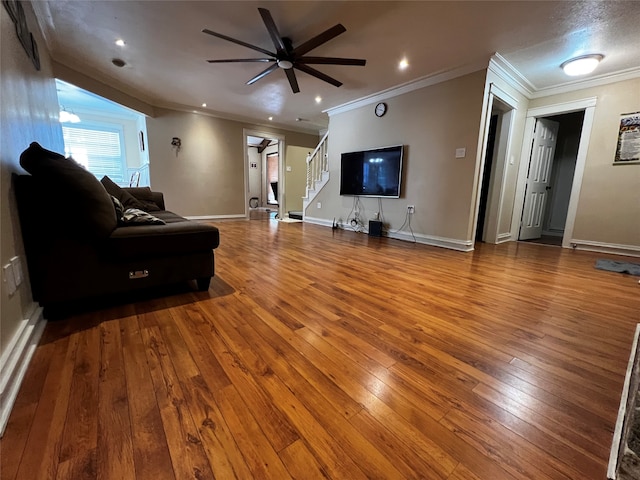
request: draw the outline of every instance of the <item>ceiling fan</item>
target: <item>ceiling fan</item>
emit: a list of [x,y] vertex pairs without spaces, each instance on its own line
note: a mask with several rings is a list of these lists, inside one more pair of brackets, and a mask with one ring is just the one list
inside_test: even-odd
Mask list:
[[314,64],[321,65],[347,65],[362,66],[366,65],[366,60],[360,59],[304,56],[310,51],[345,32],[346,28],[341,24],[336,25],[296,47],[293,47],[291,39],[281,36],[269,11],[263,8],[258,8],[263,21],[276,49],[275,53],[267,50],[210,30],[205,28],[201,32],[247,47],[269,56],[265,58],[227,59],[217,60],[208,60],[209,63],[269,62],[273,64],[248,81],[246,85],[251,85],[279,68],[284,70],[294,95],[300,91],[294,69],[304,72],[337,87],[342,86],[341,82],[309,66]]

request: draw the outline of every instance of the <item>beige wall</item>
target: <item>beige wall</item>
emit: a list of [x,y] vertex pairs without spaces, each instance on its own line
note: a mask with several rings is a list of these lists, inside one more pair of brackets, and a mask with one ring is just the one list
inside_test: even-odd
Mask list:
[[[306,216],[332,221],[335,217],[346,221],[353,204],[353,197],[339,196],[340,154],[344,152],[400,144],[405,145],[401,199],[382,199],[384,218],[391,230],[399,228],[405,220],[407,204],[416,205],[411,227],[416,234],[467,241],[470,221],[475,200],[472,196],[486,70],[478,72],[418,90],[387,100],[388,110],[385,116],[379,118],[374,115],[374,105],[370,105],[330,117],[329,157],[330,181],[306,210]],[[368,221],[378,210],[378,200],[374,198],[362,198]],[[466,158],[455,159],[455,148],[466,148]],[[322,202],[322,209],[317,209],[317,202]]]
[[573,235],[574,240],[633,246],[640,246],[640,165],[613,165],[621,114],[640,111],[640,78],[533,100],[529,103],[531,108],[551,105],[593,97],[597,97],[591,138],[589,143],[582,185],[577,210]]
[[[245,215],[245,192],[247,188],[244,177],[244,128],[284,136],[287,145],[315,148],[318,142],[318,136],[266,127],[192,113],[156,108],[156,117],[147,119],[150,166],[151,188],[164,192],[167,208],[180,214],[190,216]],[[182,147],[177,155],[171,144],[172,137],[181,137]]]
[[[55,83],[52,77],[50,60],[47,54],[44,42],[39,32],[29,3],[23,2],[29,27],[39,45],[41,70],[37,72],[16,37],[14,25],[4,8],[0,7],[0,71],[1,79],[0,154],[1,176],[0,190],[1,232],[0,240],[1,262],[3,266],[15,255],[22,257],[23,273],[28,276],[11,179],[12,172],[25,173],[19,165],[19,155],[33,141],[39,142],[43,147],[60,152],[64,151],[61,128],[58,122],[58,106]],[[3,351],[15,333],[21,321],[27,318],[33,306],[29,284],[26,280],[10,298],[3,282],[0,297],[0,350]]]
[[[306,157],[313,150],[305,147],[287,146],[286,151],[285,160],[286,170],[285,175],[286,197],[285,214],[291,211],[302,211],[303,205],[302,197],[306,194]],[[289,167],[292,170],[288,171]]]

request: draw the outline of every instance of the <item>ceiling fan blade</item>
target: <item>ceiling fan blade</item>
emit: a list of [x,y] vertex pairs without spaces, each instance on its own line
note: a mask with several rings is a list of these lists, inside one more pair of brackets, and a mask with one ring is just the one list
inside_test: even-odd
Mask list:
[[247,59],[227,59],[211,60],[207,60],[208,63],[227,63],[250,62],[274,62],[277,60],[274,58],[251,58]]
[[295,63],[293,68],[295,68],[317,78],[333,85],[339,88],[343,83],[313,68],[303,64]]
[[219,33],[217,33],[205,28],[202,32],[225,40],[255,50],[272,57],[276,57],[276,54],[257,46],[249,44],[240,40],[235,39]]
[[245,84],[250,85],[265,77],[266,76],[271,73],[278,68],[277,62],[273,64],[266,69],[251,79]]
[[366,66],[366,60],[362,59],[341,58],[329,57],[306,57],[297,58],[296,62],[306,64],[313,64],[336,65],[343,65],[362,66]]
[[291,69],[285,69],[285,72],[290,84],[292,90],[294,94],[300,92],[300,91],[295,73],[293,68],[289,68]]
[[293,54],[298,57],[299,57],[334,38],[339,35],[345,32],[346,28],[341,24],[337,24],[324,32],[316,36],[304,43],[300,45],[293,50]]
[[269,10],[262,8],[258,8],[261,15],[264,23],[276,49],[278,55],[282,55],[287,53],[286,48],[272,17]]

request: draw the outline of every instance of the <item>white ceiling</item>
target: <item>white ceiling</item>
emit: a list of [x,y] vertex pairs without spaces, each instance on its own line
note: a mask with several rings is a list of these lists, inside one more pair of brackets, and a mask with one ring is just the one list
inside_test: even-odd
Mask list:
[[[606,56],[592,77],[640,69],[640,1],[596,1],[401,2],[301,1],[297,2],[139,1],[59,1],[35,2],[35,8],[53,59],[155,105],[202,110],[233,118],[248,118],[263,124],[272,115],[274,125],[314,131],[326,126],[328,118],[322,111],[414,80],[457,69],[486,67],[492,54],[498,52],[524,76],[536,91],[576,81],[564,75],[558,65],[567,59],[587,53],[600,53]],[[341,22],[348,31],[308,53],[315,56],[365,58],[367,66],[317,66],[317,69],[343,82],[339,89],[301,72],[296,72],[301,92],[293,95],[283,71],[276,71],[249,87],[244,83],[266,67],[261,63],[208,64],[207,59],[262,57],[260,53],[200,32],[206,28],[273,51],[273,45],[258,12],[258,6],[269,9],[282,36],[290,36],[295,46]],[[405,56],[411,65],[401,72],[396,64]],[[121,57],[128,65],[118,69],[110,61]],[[114,42],[120,37],[126,41],[125,47],[117,47]],[[313,99],[322,96],[320,105]]]

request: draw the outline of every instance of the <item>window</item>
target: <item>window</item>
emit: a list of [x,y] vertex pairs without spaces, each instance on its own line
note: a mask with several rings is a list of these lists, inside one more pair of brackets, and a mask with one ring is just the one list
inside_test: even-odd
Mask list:
[[63,124],[62,128],[65,147],[65,154],[71,156],[99,179],[106,175],[119,185],[129,185],[126,176],[126,160],[124,154],[123,130],[115,126],[84,124]]

